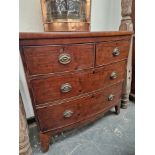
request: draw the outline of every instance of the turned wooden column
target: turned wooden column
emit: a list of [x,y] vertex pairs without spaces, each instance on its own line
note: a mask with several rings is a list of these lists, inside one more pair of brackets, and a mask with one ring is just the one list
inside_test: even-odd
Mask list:
[[23,104],[20,93],[19,96],[19,133],[20,131],[19,136],[19,154],[22,155],[32,155],[32,150],[30,145],[28,132],[28,128],[26,120],[26,117],[24,109]]
[[[123,93],[121,103],[121,107],[125,109],[126,108],[127,108],[128,103],[129,99],[129,95],[131,90],[132,71],[132,44],[133,40],[132,38],[131,42],[129,54],[128,56],[127,71],[125,80],[124,85]],[[122,10],[121,15],[122,13],[122,18],[119,30],[124,31],[133,31],[133,26],[132,19],[131,15],[132,17],[132,0],[122,0],[121,3]]]
[[[131,89],[130,96],[130,100],[135,101],[135,34],[133,36],[133,40],[132,55],[132,76]],[[135,33],[135,0],[133,0],[132,5],[132,20],[133,24],[134,32]]]

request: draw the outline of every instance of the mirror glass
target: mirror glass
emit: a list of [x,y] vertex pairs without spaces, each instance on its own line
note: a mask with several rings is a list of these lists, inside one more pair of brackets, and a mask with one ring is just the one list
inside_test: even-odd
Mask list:
[[71,19],[71,20],[73,19],[77,19],[79,21],[86,21],[85,10],[86,1],[84,0],[55,0],[51,1],[49,0],[49,2],[47,2],[46,6],[48,11],[47,12],[47,18],[48,16],[47,20],[50,21],[67,21]]

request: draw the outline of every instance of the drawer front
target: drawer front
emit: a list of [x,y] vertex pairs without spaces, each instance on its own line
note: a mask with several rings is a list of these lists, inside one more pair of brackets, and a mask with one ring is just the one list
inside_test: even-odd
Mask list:
[[125,41],[118,41],[114,42],[100,43],[96,44],[96,66],[98,66],[105,65],[110,63],[119,61],[125,59],[127,59],[129,50],[130,42],[131,41],[127,40]]
[[121,96],[122,87],[122,83],[121,83],[114,85],[103,90],[94,94],[90,94],[82,98],[72,101],[54,105],[38,109],[37,110],[37,114],[41,130],[44,131],[51,129],[56,130],[54,129],[60,128],[71,125],[75,123],[86,119],[103,111],[104,109],[109,107],[115,104],[115,105],[118,104],[119,101]]
[[24,47],[24,54],[26,62],[27,69],[29,74],[31,75],[44,74],[57,72],[61,72],[75,70],[89,68],[93,67],[94,61],[94,45],[90,44],[80,44],[78,45],[50,46],[27,47]]
[[59,104],[51,106],[50,106],[40,109],[37,110],[37,116],[39,121],[39,125],[41,129],[41,131],[45,131],[51,129],[57,128],[63,126],[68,125],[72,123],[77,121],[79,119],[80,111],[79,106],[81,106],[76,103],[76,104],[69,103],[65,103],[63,104]]
[[126,65],[126,61],[121,61],[123,62],[120,62],[93,70],[83,71],[77,72],[73,74],[57,75],[38,79],[34,79],[30,81],[30,85],[32,90],[33,95],[35,99],[35,104],[37,105],[42,104],[47,102],[51,102],[55,100],[63,99],[72,97],[85,93],[97,90],[113,84],[118,82],[124,79]]
[[122,91],[122,82],[117,84],[116,84],[112,86],[105,88],[102,92],[91,96],[91,99],[86,102],[83,103],[84,110],[82,110],[82,114],[80,115],[84,118],[86,117],[90,117],[90,116],[98,113],[103,111],[103,110],[108,108],[112,106],[114,103],[115,105],[118,104],[120,102]]

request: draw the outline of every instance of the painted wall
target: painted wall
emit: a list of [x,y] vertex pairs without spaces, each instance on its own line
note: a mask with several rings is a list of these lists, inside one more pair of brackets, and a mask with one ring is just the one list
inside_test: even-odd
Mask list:
[[42,17],[41,9],[40,0],[19,0],[19,31],[22,32],[43,32]]
[[121,0],[92,0],[91,15],[91,30],[94,31],[117,31],[119,28],[121,17]]
[[[92,0],[91,15],[91,31],[117,31],[119,28],[121,17],[121,0]],[[19,0],[19,31],[22,32],[44,32],[43,28],[42,19],[41,9],[40,0]],[[18,60],[20,60],[19,65],[20,63],[19,71],[20,85],[20,89],[24,104],[27,118],[34,116],[34,114],[28,90],[23,69],[21,58]]]

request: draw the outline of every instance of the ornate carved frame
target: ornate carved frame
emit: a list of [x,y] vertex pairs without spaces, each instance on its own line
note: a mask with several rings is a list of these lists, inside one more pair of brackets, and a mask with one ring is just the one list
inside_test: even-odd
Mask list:
[[85,0],[86,3],[85,8],[85,19],[87,20],[83,21],[79,21],[78,19],[70,19],[66,21],[58,21],[60,20],[54,21],[49,21],[47,20],[48,16],[47,3],[52,1],[54,0],[41,0],[42,16],[43,23],[44,27],[44,31],[46,32],[53,31],[89,31],[90,29],[90,20],[91,4],[91,0]]

